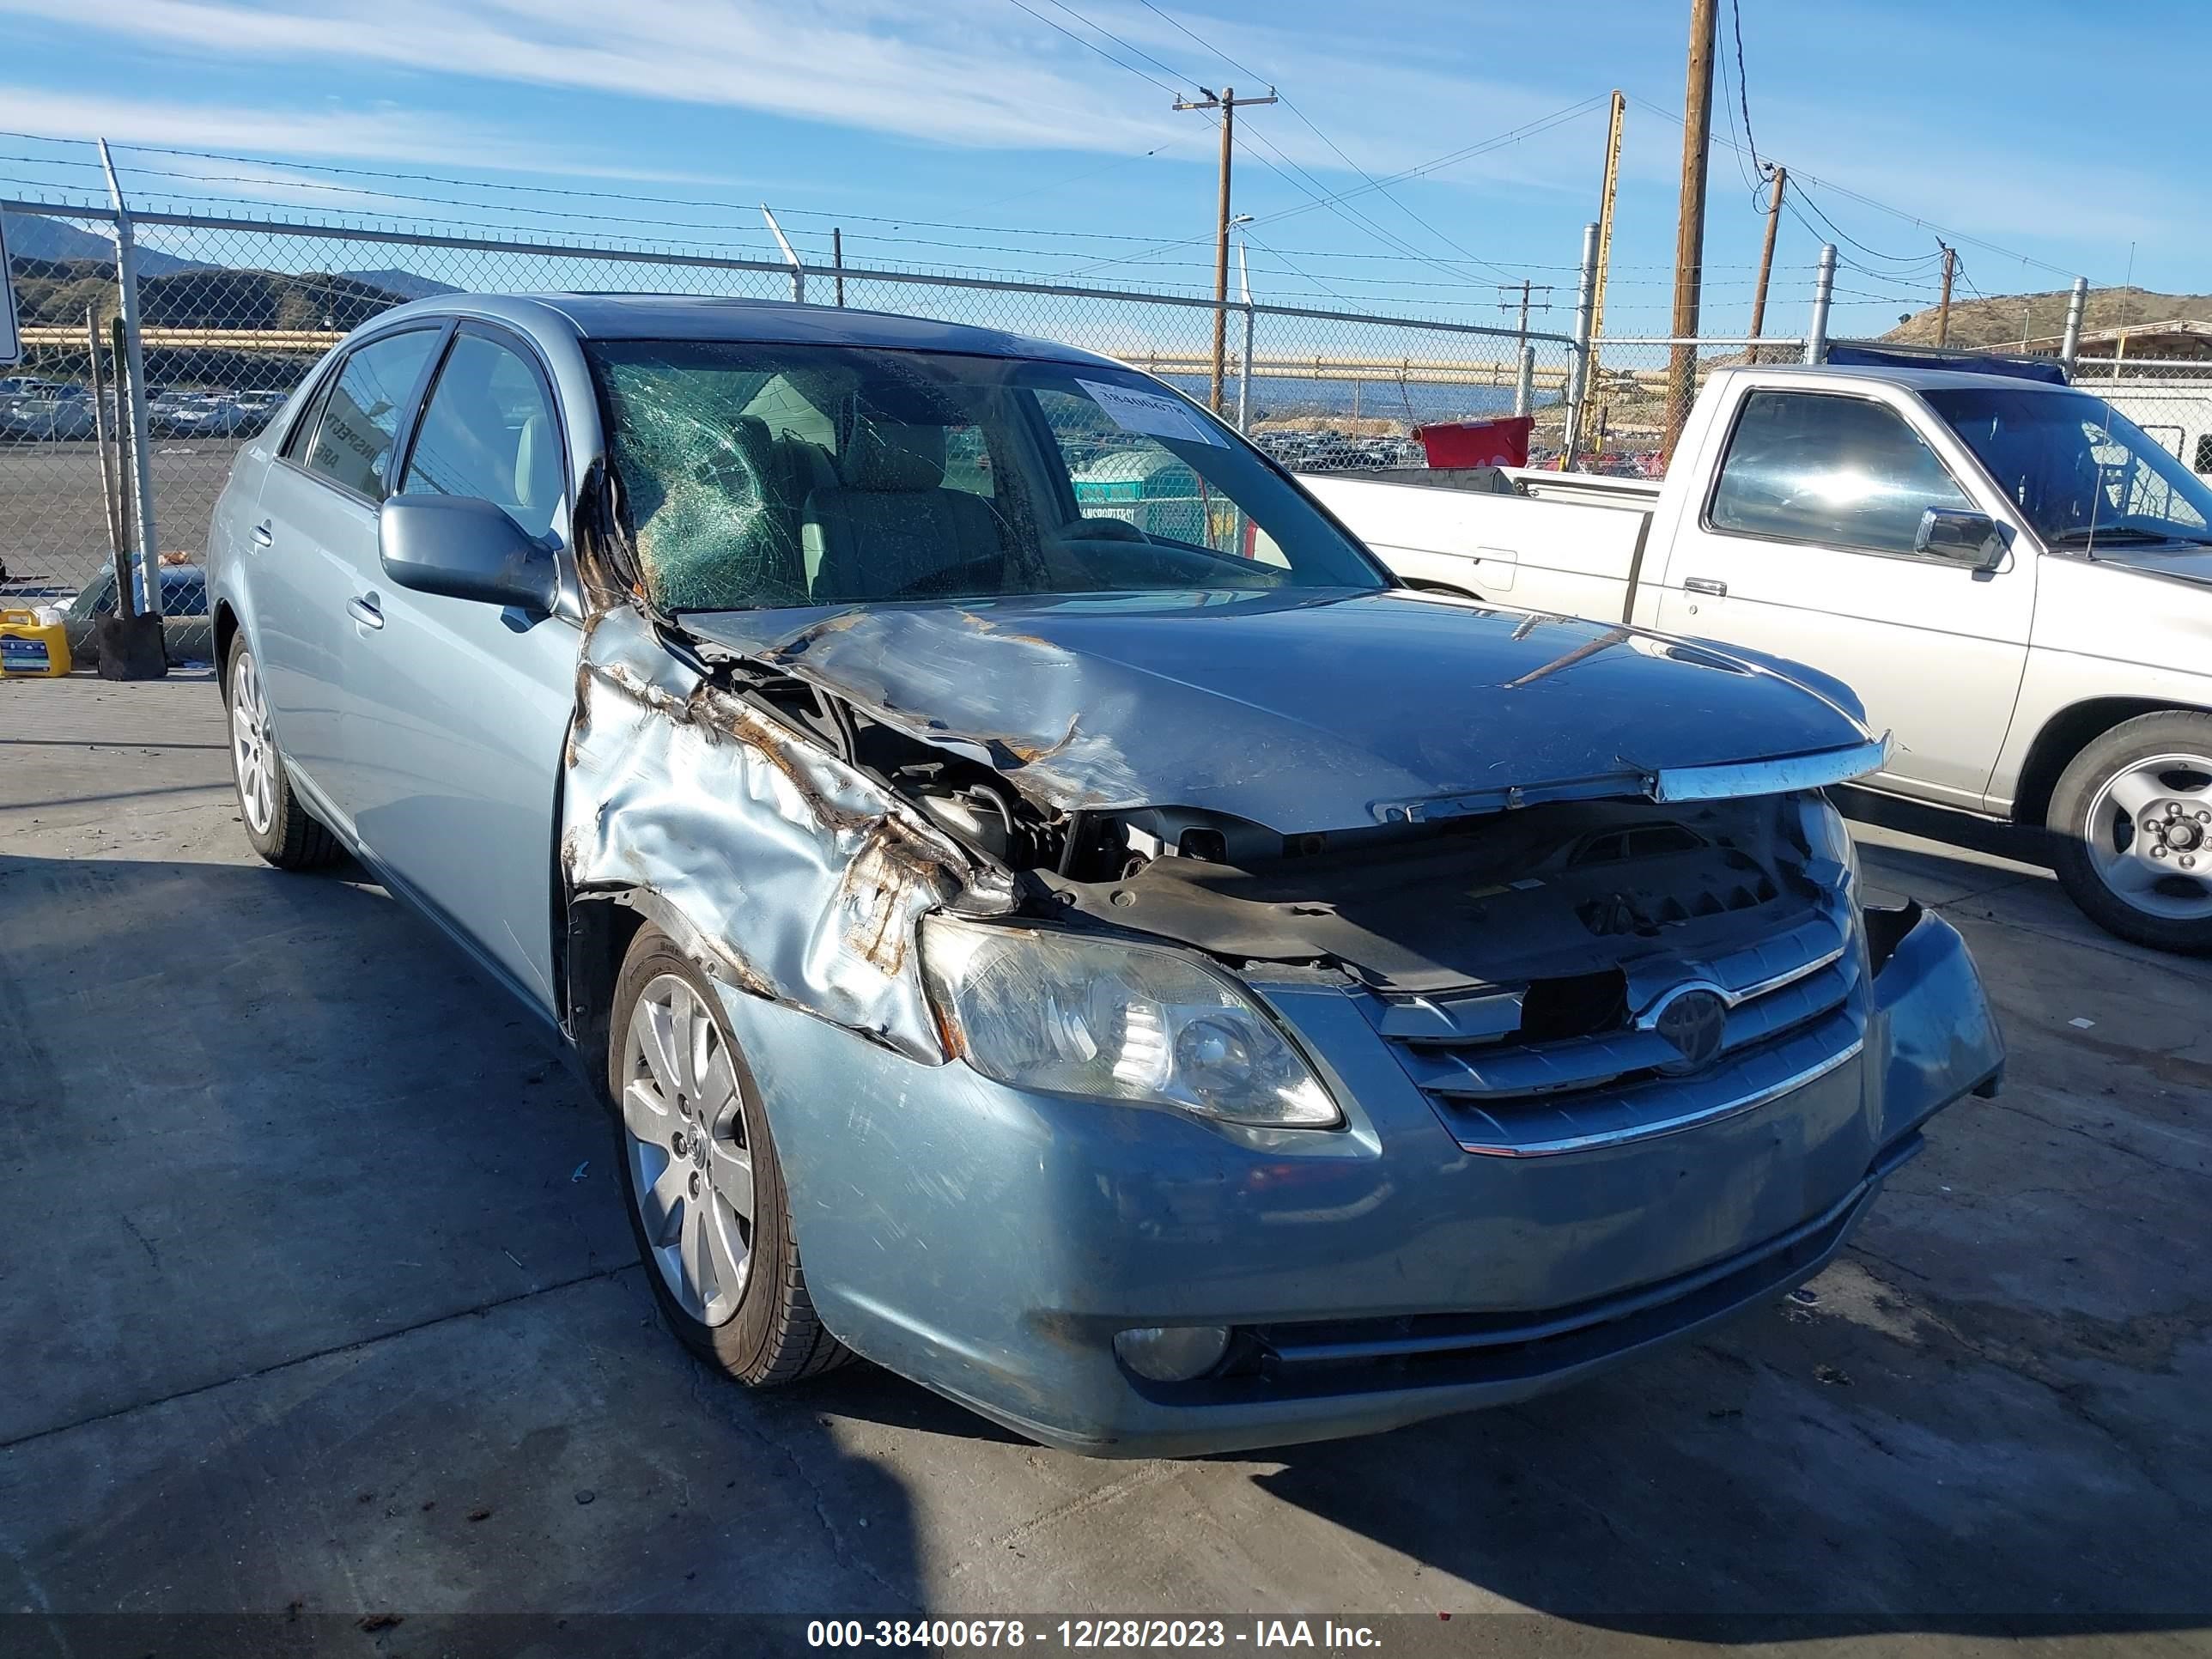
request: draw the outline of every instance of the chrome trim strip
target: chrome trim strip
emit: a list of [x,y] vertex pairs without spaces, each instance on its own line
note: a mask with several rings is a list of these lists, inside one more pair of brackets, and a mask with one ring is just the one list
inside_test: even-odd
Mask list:
[[1629,1144],[1700,1127],[1753,1110],[1816,1081],[1861,1055],[1864,1048],[1864,1037],[1858,1037],[1832,1055],[1790,1076],[1736,1099],[1670,1118],[1638,1124],[1630,1128],[1539,1142],[1504,1145],[1460,1143],[1467,1152],[1486,1156],[1513,1158],[1550,1156]]
[[1890,754],[1892,737],[1887,732],[1878,739],[1845,748],[1799,756],[1746,763],[1658,769],[1652,778],[1651,799],[1662,803],[1709,800],[1785,793],[1841,783],[1883,769]]
[[1732,1009],[1742,1003],[1757,999],[1820,971],[1840,960],[1846,954],[1847,944],[1840,942],[1833,950],[1796,969],[1783,971],[1765,980],[1732,993],[1723,990],[1722,994]]
[[1667,988],[1632,1021],[1632,1029],[1652,1030],[1668,1005],[1687,992],[1703,990],[1718,996],[1730,1011],[1820,972],[1844,957],[1846,946],[1840,945],[1817,958],[1742,988],[1735,990],[1710,979],[1687,979]]

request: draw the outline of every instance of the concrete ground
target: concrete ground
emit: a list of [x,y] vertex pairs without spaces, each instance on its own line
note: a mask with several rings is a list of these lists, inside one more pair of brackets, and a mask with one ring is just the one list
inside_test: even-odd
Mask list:
[[[403,1651],[442,1613],[772,1611],[818,1616],[968,1613],[1407,1613],[1470,1651],[1593,1653],[1680,1636],[1724,1644],[1966,1650],[2026,1633],[2073,1652],[2212,1652],[2212,967],[2123,946],[2084,922],[2011,836],[1874,803],[1863,841],[1871,878],[1939,905],[1970,937],[2005,1023],[2013,1057],[2007,1093],[1942,1117],[1847,1254],[1803,1292],[1659,1359],[1529,1406],[1280,1454],[1173,1463],[1103,1463],[1032,1448],[895,1377],[860,1366],[803,1389],[754,1396],[706,1372],[658,1329],[611,1176],[609,1129],[550,1056],[445,945],[357,873],[287,877],[255,861],[234,819],[213,685],[0,683],[0,1612],[334,1615],[359,1650]],[[21,1619],[0,1632],[8,1651],[75,1651],[66,1626]]]

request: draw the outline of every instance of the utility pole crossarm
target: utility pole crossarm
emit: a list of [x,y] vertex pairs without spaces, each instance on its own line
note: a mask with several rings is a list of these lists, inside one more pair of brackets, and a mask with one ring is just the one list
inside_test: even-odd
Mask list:
[[1273,104],[1279,100],[1273,87],[1266,95],[1237,99],[1232,87],[1224,87],[1218,94],[1200,87],[1203,100],[1178,100],[1170,106],[1176,111],[1219,111],[1221,131],[1210,406],[1218,416],[1223,410],[1225,374],[1226,320],[1229,233],[1231,217],[1231,180],[1235,110],[1241,106]]

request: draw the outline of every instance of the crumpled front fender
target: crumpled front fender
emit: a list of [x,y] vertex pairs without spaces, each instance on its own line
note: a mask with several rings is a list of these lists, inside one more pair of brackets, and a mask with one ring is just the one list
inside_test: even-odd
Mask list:
[[1881,1064],[1882,1141],[1886,1146],[1909,1133],[1936,1111],[1968,1092],[1993,1097],[2001,1084],[2006,1053],[1996,1020],[1965,939],[1947,920],[1910,902],[1900,909],[1867,911],[1869,946],[1875,965],[1874,1012],[1867,1052]]

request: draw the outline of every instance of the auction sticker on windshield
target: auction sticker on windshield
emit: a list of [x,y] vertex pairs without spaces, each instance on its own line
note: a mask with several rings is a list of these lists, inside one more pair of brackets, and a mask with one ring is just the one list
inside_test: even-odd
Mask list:
[[1175,397],[1138,389],[1078,379],[1077,383],[1123,430],[1161,438],[1202,441],[1225,447],[1225,441]]

